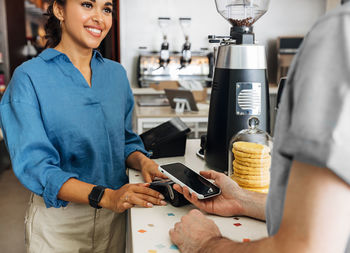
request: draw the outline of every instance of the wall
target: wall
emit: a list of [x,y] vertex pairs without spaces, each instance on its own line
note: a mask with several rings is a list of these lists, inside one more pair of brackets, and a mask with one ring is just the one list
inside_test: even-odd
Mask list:
[[[136,69],[138,50],[139,46],[146,46],[151,50],[159,50],[162,39],[161,30],[158,28],[157,17],[171,17],[172,21],[169,31],[169,41],[171,44],[170,49],[180,51],[183,43],[184,39],[178,20],[179,17],[192,17],[192,24],[190,30],[191,41],[193,50],[198,50],[204,47],[212,48],[207,39],[207,35],[211,34],[222,35],[229,35],[230,25],[217,13],[214,0],[121,0],[120,4],[121,18],[120,22],[121,34],[121,62],[127,70],[132,86],[136,86],[137,81],[136,74]],[[276,67],[276,37],[283,35],[304,35],[311,27],[318,17],[325,13],[326,7],[326,0],[271,0],[269,10],[255,26],[256,39],[259,43],[267,46],[268,61],[270,82],[275,82],[276,75],[275,71]]]

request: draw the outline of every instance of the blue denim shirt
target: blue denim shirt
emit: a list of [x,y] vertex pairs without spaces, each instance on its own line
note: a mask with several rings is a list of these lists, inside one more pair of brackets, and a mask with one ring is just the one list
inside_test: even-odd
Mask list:
[[135,151],[140,151],[146,154],[140,137],[132,132],[132,114],[134,102],[132,92],[124,69],[120,64],[103,58],[98,51],[94,51],[91,61],[92,77],[92,87],[90,87],[79,70],[72,63],[66,55],[54,49],[46,49],[38,57],[26,62],[17,68],[7,89],[1,101],[0,108],[1,126],[10,155],[14,172],[24,186],[36,194],[43,197],[47,207],[59,207],[69,204],[56,197],[62,185],[71,177],[92,184],[105,186],[116,190],[128,182],[126,171],[125,161],[130,154]]

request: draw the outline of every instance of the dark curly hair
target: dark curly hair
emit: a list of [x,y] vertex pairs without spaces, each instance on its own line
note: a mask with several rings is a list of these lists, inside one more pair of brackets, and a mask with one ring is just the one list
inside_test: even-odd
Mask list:
[[48,5],[47,12],[43,15],[48,16],[48,19],[45,25],[45,30],[46,34],[45,37],[47,40],[45,47],[46,48],[53,48],[57,46],[61,40],[62,31],[61,29],[60,20],[55,17],[53,10],[53,6],[56,1],[60,6],[65,6],[66,2],[66,0],[50,0],[49,3],[49,7]]
[[[46,34],[45,37],[47,40],[45,47],[46,48],[53,48],[57,46],[60,42],[61,40],[62,32],[61,28],[60,21],[54,14],[53,10],[53,6],[55,2],[63,7],[66,5],[67,0],[49,0],[49,5],[47,9],[47,11],[44,15],[48,17],[48,19],[45,25],[45,30]],[[116,0],[112,0],[113,4],[113,14],[115,14],[116,6]]]

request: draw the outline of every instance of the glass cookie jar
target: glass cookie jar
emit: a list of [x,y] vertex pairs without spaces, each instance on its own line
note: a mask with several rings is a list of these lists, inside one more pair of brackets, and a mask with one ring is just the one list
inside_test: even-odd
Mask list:
[[239,184],[242,188],[253,191],[267,193],[268,191],[270,180],[271,153],[273,145],[272,137],[267,133],[258,128],[259,124],[259,119],[255,117],[251,117],[248,121],[248,128],[241,131],[231,138],[228,153],[228,175]]

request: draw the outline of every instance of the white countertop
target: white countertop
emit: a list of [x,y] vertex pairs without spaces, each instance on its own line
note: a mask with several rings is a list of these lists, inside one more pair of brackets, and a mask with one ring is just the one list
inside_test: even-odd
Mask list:
[[[140,95],[158,95],[165,94],[164,90],[158,90],[151,88],[132,88],[132,91],[135,96]],[[269,89],[269,93],[272,94],[277,94],[278,87],[274,85],[270,85]],[[211,88],[208,88],[207,91],[208,94],[212,93],[211,92]]]
[[[177,247],[171,243],[168,232],[172,228],[176,222],[180,221],[181,217],[189,212],[195,206],[191,205],[178,208],[172,206],[169,204],[166,206],[157,206],[149,209],[145,208],[135,207],[129,210],[130,242],[132,249],[134,253],[162,253],[168,252],[173,253],[178,252]],[[256,240],[267,236],[266,223],[246,217],[231,217],[227,218],[211,215],[206,215],[218,225],[223,236],[239,242],[250,240]],[[197,157],[195,153],[199,148],[199,140],[187,140],[186,153],[184,157],[179,157],[156,159],[155,161],[162,164],[177,162],[181,162],[195,171],[208,170],[203,160]],[[135,170],[130,169],[129,172],[130,183],[138,183],[143,182],[142,176],[140,172]]]

